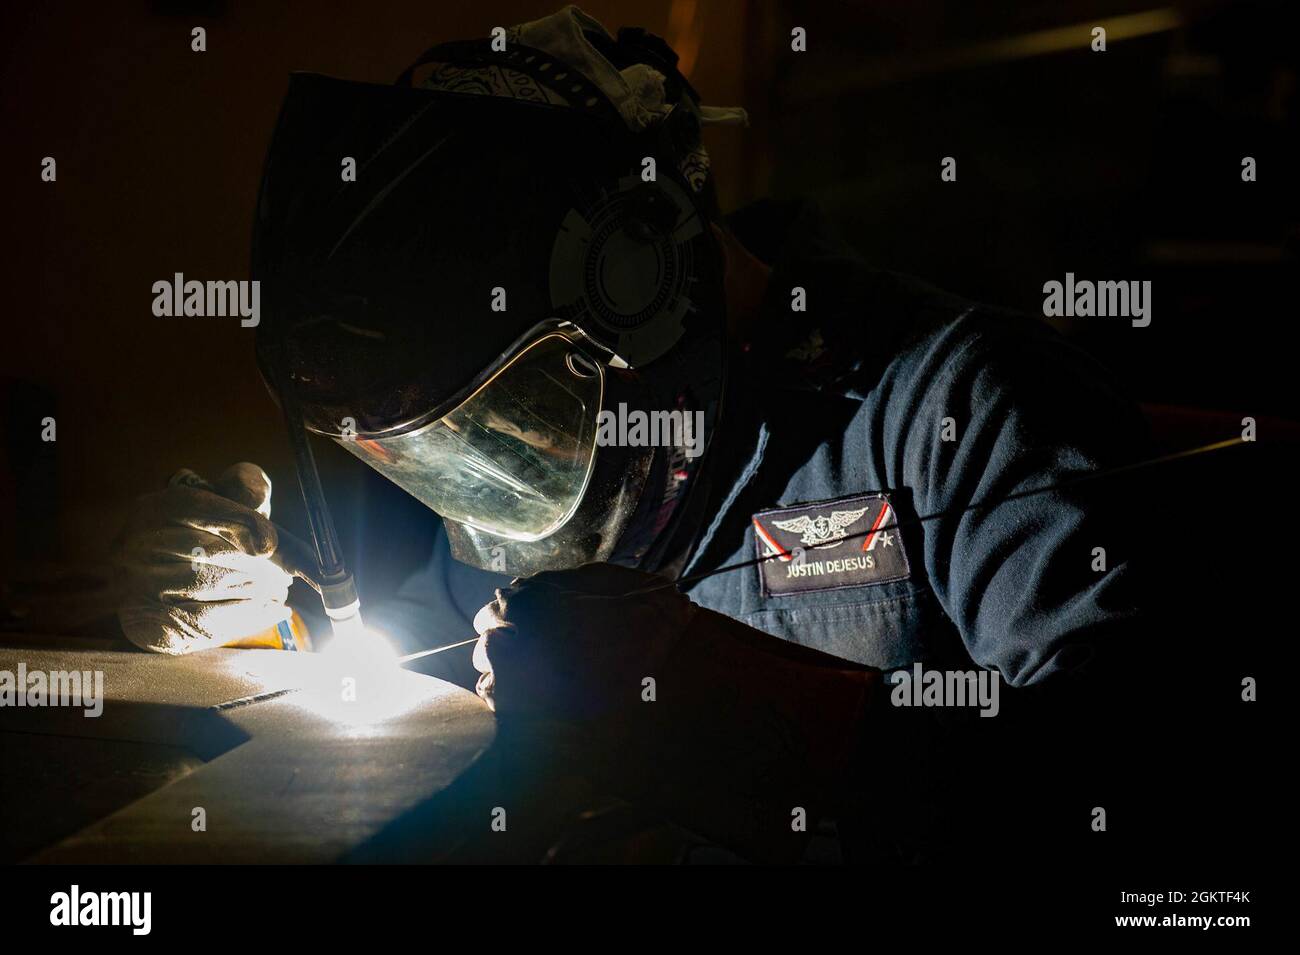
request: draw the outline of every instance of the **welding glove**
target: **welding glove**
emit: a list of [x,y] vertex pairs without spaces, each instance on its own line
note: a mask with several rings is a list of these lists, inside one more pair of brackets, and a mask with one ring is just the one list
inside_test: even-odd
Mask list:
[[477,614],[474,662],[481,675],[477,689],[503,723],[554,720],[576,728],[591,744],[584,758],[589,770],[624,796],[657,808],[679,823],[757,859],[777,861],[796,857],[802,837],[792,839],[791,808],[803,807],[810,821],[841,793],[851,762],[860,756],[869,713],[886,701],[879,672],[782,640],[694,604],[663,578],[613,565],[591,564],[571,570],[548,572],[515,581]]
[[501,713],[587,719],[637,701],[643,677],[657,671],[700,609],[664,579],[614,565],[594,563],[572,570],[543,572],[496,591],[496,598],[478,612],[473,623],[480,636],[472,660],[481,674],[476,689],[484,700]]
[[135,503],[115,549],[117,577],[120,589],[119,620],[127,639],[144,649],[171,654],[181,654],[225,644],[253,636],[292,618],[285,598],[299,559],[279,547],[279,533],[270,520],[271,481],[264,471],[255,464],[237,463],[209,485],[188,469],[177,473],[165,490],[142,496]]

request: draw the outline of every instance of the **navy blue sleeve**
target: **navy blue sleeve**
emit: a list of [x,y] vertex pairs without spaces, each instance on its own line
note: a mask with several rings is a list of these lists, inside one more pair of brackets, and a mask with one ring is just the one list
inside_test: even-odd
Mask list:
[[[1125,640],[1139,612],[1132,558],[1137,529],[1121,476],[1004,500],[1008,497],[1148,457],[1146,429],[1137,408],[1118,391],[1097,363],[1040,322],[972,308],[905,351],[886,371],[879,414],[891,478],[911,490],[918,515],[946,515],[923,523],[924,559],[931,586],[976,663],[999,671],[1012,686],[1033,684],[1054,673],[1079,669],[1102,644]],[[1104,549],[1105,570],[1101,567],[1095,547]],[[998,502],[972,510],[962,510],[979,502]]]

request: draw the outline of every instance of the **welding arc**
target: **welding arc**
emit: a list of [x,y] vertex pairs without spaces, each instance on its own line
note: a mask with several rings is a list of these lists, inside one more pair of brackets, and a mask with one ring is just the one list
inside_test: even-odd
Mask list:
[[[1068,479],[1040,487],[1027,489],[962,506],[947,509],[905,520],[888,523],[864,532],[840,537],[819,544],[809,545],[804,550],[812,550],[866,537],[874,533],[922,524],[942,518],[986,508],[1006,502],[1071,487],[1080,484],[1218,451],[1247,443],[1245,439],[1238,437],[1115,467],[1081,474]],[[631,597],[692,583],[717,575],[758,565],[782,555],[772,554],[763,557],[724,566],[705,572],[682,577],[628,592],[619,597]],[[451,644],[410,654],[399,659],[399,664],[477,642],[476,637]]]

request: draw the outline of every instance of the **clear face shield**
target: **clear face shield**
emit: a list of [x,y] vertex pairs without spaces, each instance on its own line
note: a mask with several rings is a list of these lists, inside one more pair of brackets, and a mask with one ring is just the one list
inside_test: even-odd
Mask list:
[[523,348],[463,402],[441,418],[415,430],[390,437],[341,439],[344,447],[445,518],[508,540],[532,542],[552,534],[568,521],[583,498],[595,460],[597,425],[605,387],[604,368],[581,351],[577,343],[562,333],[551,330]]

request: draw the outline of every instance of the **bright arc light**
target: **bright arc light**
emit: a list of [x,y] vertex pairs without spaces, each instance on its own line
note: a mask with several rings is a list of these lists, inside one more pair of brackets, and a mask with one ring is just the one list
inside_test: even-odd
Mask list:
[[402,715],[427,696],[428,688],[424,681],[398,664],[398,655],[391,641],[373,629],[363,628],[356,632],[340,632],[319,655],[312,676],[299,695],[299,703],[314,713],[340,724],[356,727],[371,726]]
[[331,640],[317,653],[292,652],[273,650],[244,650],[231,652],[225,663],[233,672],[259,680],[266,689],[284,689],[293,691],[284,699],[357,735],[373,735],[384,722],[400,716],[431,696],[431,680],[401,667],[394,644],[380,631],[363,627],[357,632]]
[[[363,625],[359,609],[345,616],[331,616],[330,620],[333,634],[333,643],[349,640],[363,640],[371,636],[372,632]],[[357,606],[354,602],[353,607]]]

